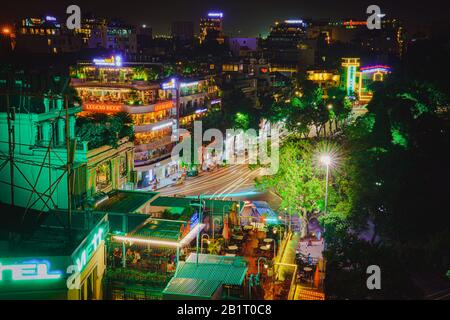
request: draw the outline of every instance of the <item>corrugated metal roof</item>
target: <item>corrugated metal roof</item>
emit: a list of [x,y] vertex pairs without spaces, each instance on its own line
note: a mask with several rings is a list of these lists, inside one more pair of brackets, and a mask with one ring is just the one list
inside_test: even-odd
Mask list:
[[216,280],[210,280],[187,278],[180,278],[176,277],[171,279],[171,280],[163,291],[163,294],[168,295],[172,295],[193,296],[201,298],[211,298],[212,296],[221,285],[221,282]]
[[135,212],[137,210],[152,199],[157,193],[152,192],[124,191],[116,191],[108,195],[110,197],[97,206],[95,210],[98,211],[108,212],[127,213]]
[[142,238],[160,240],[169,240],[176,241],[180,239],[181,233],[181,226],[186,227],[187,222],[181,221],[174,221],[155,219],[148,219],[145,224],[139,227],[129,235]]
[[199,255],[199,264],[196,263],[196,254],[191,254],[185,262],[180,262],[176,276],[180,278],[189,278],[207,280],[215,280],[227,285],[242,285],[243,282],[248,269],[247,264],[242,257],[230,257],[211,255],[204,255],[206,254]]

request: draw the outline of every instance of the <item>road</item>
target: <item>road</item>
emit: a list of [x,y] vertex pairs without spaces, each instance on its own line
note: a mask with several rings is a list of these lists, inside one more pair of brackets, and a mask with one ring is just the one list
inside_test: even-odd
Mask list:
[[218,169],[211,172],[204,172],[196,177],[188,177],[181,185],[164,187],[157,191],[162,195],[171,196],[175,195],[180,196],[197,196],[201,194],[211,196],[217,199],[226,200],[260,200],[267,201],[274,210],[278,209],[280,199],[270,191],[262,192],[255,189],[254,182],[255,178],[261,176],[261,169],[250,170],[246,164],[240,165],[232,165]]

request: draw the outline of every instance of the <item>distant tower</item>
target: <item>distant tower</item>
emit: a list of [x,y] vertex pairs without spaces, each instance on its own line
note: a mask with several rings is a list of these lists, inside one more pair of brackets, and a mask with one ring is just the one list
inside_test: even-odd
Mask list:
[[222,44],[224,43],[223,28],[223,12],[209,12],[206,17],[201,18],[200,25],[200,36],[199,34],[200,43],[203,43],[207,37],[214,37],[218,42]]
[[345,69],[345,74],[347,95],[350,96],[354,95],[355,91],[356,83],[357,68],[360,66],[360,58],[342,58],[342,65]]

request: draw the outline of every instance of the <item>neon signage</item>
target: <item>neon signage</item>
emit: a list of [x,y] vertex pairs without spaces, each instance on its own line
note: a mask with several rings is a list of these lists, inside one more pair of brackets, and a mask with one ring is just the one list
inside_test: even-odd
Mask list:
[[199,222],[199,216],[198,212],[196,212],[191,216],[190,221],[190,227],[191,229],[195,227]]
[[81,272],[88,263],[100,244],[102,240],[104,240],[109,230],[109,222],[106,220],[102,220],[99,224],[85,239],[75,251],[72,255],[72,259],[76,266],[77,272]]
[[106,112],[119,112],[123,110],[122,104],[114,104],[96,103],[87,103],[83,104],[83,110],[87,111]]
[[100,59],[98,58],[93,59],[94,64],[100,66],[106,66],[121,67],[122,65],[122,57],[118,55],[114,56],[112,56],[109,58]]
[[48,21],[56,21],[56,18],[52,16],[46,16],[45,20],[46,19]]
[[348,67],[347,72],[347,94],[349,95],[353,94],[355,90],[356,74],[356,66],[352,65]]
[[182,83],[181,82],[180,87],[188,87],[197,85],[200,83],[197,81],[193,82],[187,83]]
[[175,89],[176,85],[176,81],[173,77],[170,81],[162,84],[162,87],[164,90],[169,89]]
[[361,67],[360,69],[362,73],[369,73],[380,72],[384,72],[386,73],[391,71],[391,69],[389,66],[383,65],[373,65],[375,66],[371,66]]
[[367,21],[355,21],[349,20],[351,21],[344,21],[343,24],[345,26],[352,26],[363,25],[367,25]]
[[303,22],[303,20],[285,20],[284,22],[287,24],[302,24]]
[[39,261],[33,260],[31,261],[25,261],[21,263],[5,265],[0,262],[0,284],[4,279],[4,275],[9,273],[5,273],[5,270],[11,274],[11,280],[15,281],[20,280],[56,280],[62,277],[62,271],[50,271],[51,267],[50,262],[46,261]]
[[223,13],[221,12],[210,12],[209,14],[208,12],[208,17],[215,18],[223,18]]

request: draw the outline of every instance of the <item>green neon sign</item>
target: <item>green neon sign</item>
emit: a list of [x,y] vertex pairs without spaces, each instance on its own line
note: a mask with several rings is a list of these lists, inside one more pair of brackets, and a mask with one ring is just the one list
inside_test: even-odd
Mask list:
[[347,95],[351,95],[353,94],[355,90],[356,76],[356,66],[348,66],[347,69]]
[[56,280],[62,277],[62,271],[50,271],[51,265],[49,261],[44,260],[42,261],[32,260],[30,261],[25,261],[21,263],[9,264],[3,264],[0,260],[0,283],[5,280],[7,274],[11,275],[10,279],[14,281],[23,280]]
[[88,263],[100,244],[102,240],[104,240],[106,236],[109,231],[109,222],[105,219],[100,222],[96,227],[86,238],[74,252],[72,255],[72,259],[76,267],[77,272],[81,272]]

